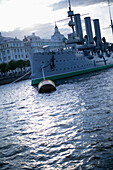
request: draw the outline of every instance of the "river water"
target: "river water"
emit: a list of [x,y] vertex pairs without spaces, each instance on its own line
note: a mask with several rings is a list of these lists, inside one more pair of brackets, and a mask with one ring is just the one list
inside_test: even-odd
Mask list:
[[0,170],[7,169],[15,170],[26,169],[41,169],[56,170],[65,169],[69,170],[76,169],[82,170],[83,169],[113,169],[113,69],[85,75],[78,77],[70,78],[59,81],[56,82],[57,89],[55,92],[43,94],[39,94],[36,87],[31,86],[31,81],[29,80],[22,81],[14,84],[0,86]]

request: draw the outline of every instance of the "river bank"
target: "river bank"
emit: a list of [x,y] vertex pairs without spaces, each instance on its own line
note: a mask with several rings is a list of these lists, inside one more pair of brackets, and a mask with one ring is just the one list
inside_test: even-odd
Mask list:
[[[13,76],[0,77],[0,85],[3,85],[11,83],[15,81],[25,80],[30,78],[31,73],[26,74],[26,73],[22,74],[21,74]],[[25,76],[24,77],[24,75],[25,75]]]

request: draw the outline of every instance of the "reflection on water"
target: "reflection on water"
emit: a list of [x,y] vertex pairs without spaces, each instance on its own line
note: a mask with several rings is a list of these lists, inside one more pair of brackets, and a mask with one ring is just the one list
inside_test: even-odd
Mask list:
[[105,71],[67,79],[56,81],[57,91],[45,94],[39,94],[37,91],[37,87],[32,87],[30,84],[30,80],[23,81],[12,85],[8,85],[0,86],[0,136],[0,165],[1,169],[73,169],[113,169],[113,74],[112,76],[113,68]]

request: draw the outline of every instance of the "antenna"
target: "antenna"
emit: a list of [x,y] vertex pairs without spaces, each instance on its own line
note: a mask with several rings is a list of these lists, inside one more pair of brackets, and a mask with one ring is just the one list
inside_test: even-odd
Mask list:
[[[55,23],[58,22],[62,22],[70,19],[68,18],[70,17],[59,20],[55,21]],[[89,13],[84,14],[80,15],[81,16],[89,15]]]
[[112,29],[112,35],[113,33],[113,24],[111,15],[110,4],[109,0],[108,0],[108,4],[109,10],[110,19],[111,25],[110,25]]
[[71,10],[71,5],[70,0],[68,0],[69,4],[69,10]]

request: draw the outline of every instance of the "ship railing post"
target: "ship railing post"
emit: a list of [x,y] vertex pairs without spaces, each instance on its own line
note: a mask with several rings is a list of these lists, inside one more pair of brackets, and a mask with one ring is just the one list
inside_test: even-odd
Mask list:
[[43,79],[45,80],[44,68],[44,66],[42,66],[42,71]]

